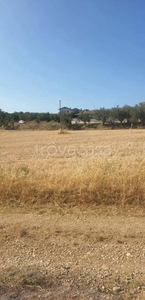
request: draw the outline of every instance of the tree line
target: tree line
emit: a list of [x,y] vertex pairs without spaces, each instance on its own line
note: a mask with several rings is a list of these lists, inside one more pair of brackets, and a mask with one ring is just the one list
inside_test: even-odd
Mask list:
[[129,124],[141,124],[143,127],[145,124],[145,105],[138,105],[132,106],[126,105],[122,107],[117,106],[109,109],[104,108],[102,108],[91,111],[87,111],[83,112],[74,111],[68,114],[63,113],[61,117],[62,122],[68,124],[70,124],[73,118],[75,117],[79,120],[83,121],[85,124],[90,122],[92,118],[99,121],[103,124],[107,123],[111,125],[115,124],[116,121],[120,121],[121,126],[124,120]]
[[10,113],[4,112],[1,108],[0,111],[0,127],[2,126],[6,129],[11,123],[11,127],[13,127],[15,122],[19,122],[20,120],[24,120],[25,122],[29,122],[34,121],[37,123],[43,122],[44,121],[48,122],[52,121],[56,122],[60,122],[60,121],[67,126],[70,125],[73,118],[77,118],[85,123],[89,123],[92,118],[102,122],[102,124],[109,123],[109,124],[113,124],[117,121],[119,121],[121,125],[125,119],[127,123],[131,124],[135,124],[140,123],[143,127],[145,124],[145,105],[138,105],[131,107],[133,106],[124,105],[126,106],[121,107],[117,106],[109,109],[103,108],[105,107],[92,111],[88,111],[84,112],[77,109],[72,110],[69,114],[63,113],[52,113],[46,112],[46,113],[24,112],[18,112]]
[[26,112],[18,112],[10,113],[4,112],[1,108],[0,111],[0,126],[4,126],[6,128],[11,124],[15,124],[13,123],[18,122],[21,120],[25,121],[27,123],[31,121],[36,121],[34,122],[39,123],[43,121],[50,122],[50,121],[59,122],[60,120],[59,115],[57,114],[52,114],[48,112],[44,113],[40,113]]

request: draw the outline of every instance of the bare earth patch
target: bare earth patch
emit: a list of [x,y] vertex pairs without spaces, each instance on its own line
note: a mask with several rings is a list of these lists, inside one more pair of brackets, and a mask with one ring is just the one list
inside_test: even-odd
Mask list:
[[0,222],[0,300],[21,299],[78,299],[113,300],[117,299],[121,300],[125,299],[145,299],[145,242],[144,238],[145,234],[145,215],[141,212],[136,215],[136,212],[117,213],[114,209],[109,209],[105,212],[98,208],[93,210],[89,208],[84,210],[75,208],[72,210],[54,211],[51,207],[37,212],[25,213],[1,213]]

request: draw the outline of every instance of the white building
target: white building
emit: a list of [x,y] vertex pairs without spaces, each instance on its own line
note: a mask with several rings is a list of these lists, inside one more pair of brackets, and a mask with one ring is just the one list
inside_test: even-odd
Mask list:
[[25,124],[25,121],[23,120],[19,120],[20,125],[21,124]]
[[62,107],[60,110],[60,112],[68,114],[72,112],[72,109],[67,107]]

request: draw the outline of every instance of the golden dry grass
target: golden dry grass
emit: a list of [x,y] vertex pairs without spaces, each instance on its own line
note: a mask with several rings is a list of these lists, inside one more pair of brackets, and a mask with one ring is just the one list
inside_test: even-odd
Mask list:
[[145,203],[145,186],[144,182],[145,176],[145,134],[144,130],[135,130],[97,131],[82,131],[68,132],[68,134],[58,134],[58,131],[53,132],[43,131],[39,132],[31,131],[0,131],[0,203],[2,207],[32,207],[41,206],[53,203],[60,206],[64,205],[73,206],[79,204],[86,205],[90,204],[105,205],[114,205],[123,207],[127,205],[140,206],[144,207]]

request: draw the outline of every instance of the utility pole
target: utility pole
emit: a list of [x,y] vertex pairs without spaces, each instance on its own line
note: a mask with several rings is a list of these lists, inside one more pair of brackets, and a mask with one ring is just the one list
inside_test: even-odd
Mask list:
[[61,111],[61,100],[59,100],[59,104],[60,118],[60,131],[62,134],[62,124]]

